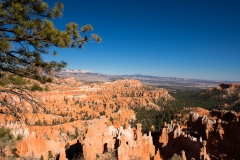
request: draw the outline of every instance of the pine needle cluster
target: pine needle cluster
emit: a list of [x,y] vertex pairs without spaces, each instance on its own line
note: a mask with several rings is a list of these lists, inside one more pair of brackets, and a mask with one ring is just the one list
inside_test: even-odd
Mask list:
[[[50,8],[47,3],[41,0],[0,0],[0,81],[3,86],[11,83],[5,80],[3,76],[9,73],[18,76],[17,82],[21,82],[19,77],[35,80],[41,83],[45,83],[52,82],[54,77],[54,73],[59,71],[67,66],[67,62],[46,61],[41,57],[46,54],[57,56],[57,51],[50,52],[50,47],[69,48],[73,48],[77,47],[82,48],[88,42],[94,41],[95,42],[101,42],[101,38],[96,34],[90,34],[93,28],[90,24],[80,27],[74,22],[68,23],[65,30],[60,30],[54,26],[53,20],[62,16],[62,12],[64,8],[63,4],[59,2],[55,3],[54,7]],[[21,102],[25,100],[32,105],[35,103],[40,106],[35,100],[20,84],[15,87],[0,89],[0,107],[6,106],[10,110],[12,110],[13,116],[17,116],[15,112],[23,112],[23,110],[19,110],[16,108],[17,104],[8,99],[6,104],[6,97],[10,98],[14,95],[19,97],[19,101]]]

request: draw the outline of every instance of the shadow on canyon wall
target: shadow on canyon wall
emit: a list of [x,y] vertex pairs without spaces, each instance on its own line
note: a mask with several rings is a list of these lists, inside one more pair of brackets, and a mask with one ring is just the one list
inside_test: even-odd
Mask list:
[[70,148],[65,151],[66,157],[68,160],[72,160],[76,158],[80,159],[80,157],[83,157],[83,149],[82,145],[79,141],[79,140],[76,141],[78,142],[74,144],[69,147]]

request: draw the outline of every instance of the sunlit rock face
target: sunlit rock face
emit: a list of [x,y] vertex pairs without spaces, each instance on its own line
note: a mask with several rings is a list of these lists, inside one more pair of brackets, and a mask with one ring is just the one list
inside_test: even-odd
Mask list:
[[[82,123],[72,123],[71,125],[65,124],[61,126],[44,127],[34,126],[30,127],[20,124],[8,123],[7,126],[12,129],[12,134],[24,133],[23,142],[18,143],[17,148],[17,154],[22,157],[30,157],[33,155],[38,158],[42,156],[47,159],[49,150],[56,158],[57,156],[59,160],[72,159],[76,155],[82,155],[86,159],[92,160],[104,158],[108,157],[108,153],[112,153],[114,157],[118,158],[119,160],[124,159],[129,160],[133,158],[138,158],[146,160],[156,157],[160,158],[159,150],[155,155],[155,149],[152,138],[151,133],[142,135],[141,128],[141,124],[137,124],[137,129],[132,129],[130,125],[126,126],[121,126],[117,128],[113,126],[108,118],[102,117],[103,118],[86,121]],[[73,128],[78,125],[85,126],[85,128],[78,128],[78,132],[79,136],[73,140],[67,138],[68,131],[71,135]],[[52,135],[46,133],[56,132],[57,130],[61,131],[57,133],[58,137],[51,137]],[[69,143],[69,148],[65,148],[67,143]]]
[[130,124],[126,129],[121,126],[118,128],[114,128],[112,125],[108,126],[106,119],[102,119],[101,121],[97,121],[91,124],[90,128],[89,126],[83,144],[83,150],[84,158],[89,159],[93,159],[96,157],[104,157],[104,154],[108,154],[106,153],[113,150],[117,151],[117,156],[119,160],[129,160],[134,157],[149,160],[151,156],[153,158],[155,155],[155,149],[150,132],[148,136],[146,134],[142,136],[141,128],[141,124],[138,123],[136,131],[131,129]]
[[137,129],[133,132],[130,127],[126,129],[122,130],[123,134],[119,134],[122,136],[119,136],[120,144],[119,148],[118,149],[118,159],[121,160],[128,160],[134,157],[142,159],[149,159],[149,157],[152,157],[153,158],[155,154],[155,148],[153,144],[151,133],[150,131],[148,135],[145,135],[147,134],[142,135],[141,128],[141,124],[137,124]]
[[41,98],[43,102],[47,105],[49,110],[53,113],[59,115],[62,113],[71,112],[72,117],[84,118],[85,113],[86,113],[93,118],[99,118],[99,116],[104,115],[114,118],[113,125],[116,127],[123,125],[128,121],[135,120],[135,113],[133,112],[133,108],[140,107],[153,108],[159,111],[162,107],[158,105],[159,100],[164,103],[168,101],[173,100],[173,97],[169,94],[167,90],[155,88],[150,88],[144,85],[140,82],[136,80],[130,79],[126,79],[118,80],[111,82],[88,83],[84,83],[77,81],[72,78],[69,78],[57,83],[61,85],[49,84],[50,91],[46,92],[35,92],[36,96]]

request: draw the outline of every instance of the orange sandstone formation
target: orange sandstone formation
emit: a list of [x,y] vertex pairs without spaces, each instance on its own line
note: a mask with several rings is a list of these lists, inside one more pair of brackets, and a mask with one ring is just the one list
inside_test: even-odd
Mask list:
[[118,155],[117,156],[119,160],[129,160],[133,157],[137,157],[144,160],[148,160],[155,155],[153,141],[150,132],[148,136],[146,134],[142,136],[141,128],[141,124],[137,124],[137,130],[132,130],[130,126],[124,128],[121,126],[117,129],[112,126],[108,126],[108,121],[104,118],[97,121],[93,121],[88,128],[85,138],[83,142],[83,152],[84,158],[91,160],[97,157],[103,157],[108,152],[113,150],[117,150]]
[[[199,108],[190,113],[186,128],[172,121],[170,124],[166,124],[160,133],[150,133],[142,135],[141,128],[141,124],[137,124],[136,130],[131,128],[128,122],[136,119],[135,114],[132,108],[137,107],[143,107],[154,108],[159,111],[162,106],[158,106],[158,102],[163,99],[163,103],[169,100],[173,100],[166,90],[148,87],[135,80],[118,80],[111,82],[89,84],[77,81],[72,78],[62,80],[57,78],[56,83],[49,84],[50,91],[46,92],[33,92],[32,95],[40,98],[42,102],[46,106],[47,110],[38,110],[37,114],[33,114],[30,105],[26,105],[28,113],[26,113],[26,125],[13,122],[14,119],[3,114],[0,117],[0,123],[11,129],[14,135],[22,134],[24,138],[21,143],[18,144],[16,153],[23,157],[27,157],[34,154],[37,159],[42,156],[47,159],[49,151],[60,160],[71,159],[80,154],[87,160],[104,159],[108,159],[112,156],[121,160],[141,159],[146,160],[155,159],[153,160],[168,159],[175,154],[179,155],[184,160],[193,158],[205,160],[214,159],[238,159],[240,156],[239,152],[240,148],[240,140],[238,134],[240,130],[239,114],[229,111],[222,111],[214,110],[210,112]],[[234,85],[222,84],[219,89],[228,89],[228,93],[232,93],[235,88],[240,88],[237,84]],[[20,102],[17,97],[13,97],[16,103]],[[36,125],[31,127],[29,124]]]

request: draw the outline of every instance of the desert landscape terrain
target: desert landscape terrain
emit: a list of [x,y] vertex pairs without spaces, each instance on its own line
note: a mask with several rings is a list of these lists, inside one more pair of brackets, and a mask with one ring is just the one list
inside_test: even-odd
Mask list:
[[[35,111],[30,105],[25,102],[27,107],[24,120],[18,122],[15,117],[7,114],[7,108],[1,105],[1,109],[5,111],[0,113],[0,122],[2,127],[10,128],[13,135],[16,136],[21,135],[23,139],[15,145],[15,158],[22,159],[26,158],[49,159],[57,159],[61,160],[70,159],[84,159],[88,160],[101,159],[113,159],[126,160],[141,159],[146,160],[172,159],[176,158],[187,159],[236,159],[240,156],[238,152],[240,148],[239,144],[240,140],[237,135],[239,129],[239,113],[233,111],[221,110],[207,110],[196,106],[191,108],[186,108],[182,110],[185,112],[174,113],[167,119],[156,119],[152,121],[147,119],[148,114],[153,117],[156,116],[151,112],[147,112],[152,110],[160,116],[168,116],[168,114],[159,114],[165,112],[174,112],[165,108],[167,104],[178,100],[170,94],[168,90],[152,86],[144,85],[139,80],[129,79],[122,79],[106,82],[98,82],[92,83],[79,81],[73,78],[60,78],[51,83],[45,85],[37,84],[43,88],[47,86],[48,91],[32,91],[31,94],[38,98],[46,109]],[[227,94],[239,93],[240,88],[238,84],[222,84],[215,88],[209,88],[202,93],[214,90],[227,90]],[[7,156],[13,154],[6,149]],[[32,80],[30,84],[37,85]],[[15,101],[19,102],[16,96]]]

